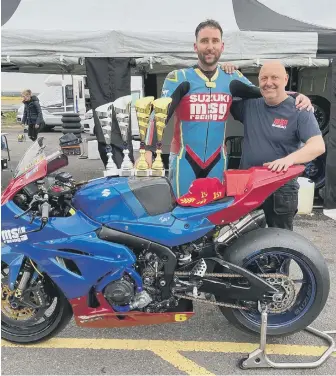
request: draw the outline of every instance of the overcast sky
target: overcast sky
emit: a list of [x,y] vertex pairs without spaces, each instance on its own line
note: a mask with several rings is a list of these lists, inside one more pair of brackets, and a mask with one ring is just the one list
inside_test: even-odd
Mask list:
[[30,89],[34,92],[40,92],[44,90],[46,86],[44,85],[44,81],[49,75],[36,74],[18,73],[1,73],[1,91],[21,91],[25,89]]
[[[336,27],[336,0],[294,0],[282,0],[277,2],[273,0],[259,0],[259,2],[284,15],[291,17],[307,22],[318,24],[329,27]],[[44,81],[49,75],[28,74],[18,73],[1,73],[1,91],[19,91],[28,88],[35,92],[40,92],[45,88]],[[34,0],[37,4],[39,2],[47,6],[42,0]],[[78,16],[77,21],[82,23],[82,17]],[[72,13],[68,12],[65,16],[72,17]],[[77,8],[77,2],[73,2],[72,6]],[[48,22],[47,19],[42,19],[38,22]],[[87,12],[87,10],[83,8],[77,11]],[[74,28],[76,24],[76,17],[73,21]],[[37,23],[35,26],[39,28],[41,24]],[[64,8],[60,7],[59,11],[62,12]],[[29,3],[29,0],[25,0],[25,4]],[[64,2],[68,0],[61,0]],[[27,16],[29,20],[31,19]]]

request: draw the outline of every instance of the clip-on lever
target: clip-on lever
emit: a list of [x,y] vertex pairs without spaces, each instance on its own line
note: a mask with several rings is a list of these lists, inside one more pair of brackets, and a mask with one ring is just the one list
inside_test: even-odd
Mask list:
[[[37,232],[42,230],[46,225],[48,223],[50,206],[47,200],[49,196],[45,195],[43,204],[41,206],[41,223],[40,227],[32,230],[21,233],[20,231],[20,235],[25,235],[31,233]],[[28,209],[24,212],[19,215],[15,216],[15,218],[18,218],[24,215],[29,212],[32,208],[33,204],[37,201],[41,201],[39,197],[40,196],[35,195]]]
[[29,205],[28,209],[22,213],[18,215],[15,215],[14,218],[17,219],[23,216],[28,213],[28,212],[32,210],[33,204],[34,204],[39,201],[40,201],[40,197],[38,195],[34,195],[32,200],[30,204]]
[[23,233],[19,232],[20,237],[21,235],[25,235],[27,234],[41,231],[45,226],[46,224],[46,222],[41,222],[41,226],[38,228],[28,231],[22,232]]

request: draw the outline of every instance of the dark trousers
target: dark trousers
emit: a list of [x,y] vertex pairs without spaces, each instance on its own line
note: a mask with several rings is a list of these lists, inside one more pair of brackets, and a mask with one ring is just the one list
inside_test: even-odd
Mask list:
[[38,129],[35,128],[35,124],[33,125],[28,125],[28,137],[33,141],[35,141],[37,138],[38,133]]
[[298,206],[298,192],[299,186],[296,178],[283,186],[266,199],[262,207],[264,211],[268,227],[273,227],[286,229],[293,230],[293,224],[294,218],[297,212]]

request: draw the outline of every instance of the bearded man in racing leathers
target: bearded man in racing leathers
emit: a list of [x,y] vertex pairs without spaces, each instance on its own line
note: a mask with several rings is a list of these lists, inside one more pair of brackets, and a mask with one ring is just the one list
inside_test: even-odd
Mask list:
[[[162,97],[172,97],[172,102],[169,109],[168,119],[174,114],[174,130],[169,159],[169,179],[172,184],[174,192],[177,198],[187,193],[192,182],[197,178],[210,177],[215,177],[223,181],[224,171],[227,167],[225,149],[224,145],[227,119],[229,115],[233,96],[238,96],[248,98],[261,96],[259,88],[255,87],[247,78],[237,71],[230,75],[224,72],[218,64],[221,55],[224,49],[224,44],[222,40],[222,29],[216,21],[208,20],[199,24],[195,31],[196,41],[193,48],[198,55],[198,62],[197,66],[185,69],[175,70],[168,74],[164,82],[162,90]],[[151,167],[152,161],[152,151],[155,151],[156,136],[154,120],[154,114],[152,113],[145,144],[150,145],[146,153],[146,160]],[[303,101],[311,104],[307,97],[300,95],[295,103]]]

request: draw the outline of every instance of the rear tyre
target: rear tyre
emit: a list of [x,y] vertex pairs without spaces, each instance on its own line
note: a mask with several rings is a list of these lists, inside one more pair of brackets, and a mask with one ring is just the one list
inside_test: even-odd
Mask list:
[[[291,307],[283,312],[268,314],[268,321],[267,334],[273,336],[287,335],[302,330],[308,326],[319,316],[325,305],[328,297],[330,286],[329,272],[322,255],[312,243],[297,233],[287,230],[272,228],[266,228],[253,231],[244,235],[224,251],[223,258],[229,262],[245,268],[255,273],[278,273],[285,274],[290,269],[289,277],[295,282],[295,299]],[[221,307],[219,308],[228,321],[236,327],[245,332],[260,333],[261,314],[257,311],[246,311]],[[292,278],[292,268],[298,274],[302,275],[302,279]],[[231,303],[243,305],[241,301],[231,301]]]
[[66,113],[62,113],[62,117],[79,117],[78,113],[72,112],[68,112]]
[[303,176],[313,181],[315,185],[315,189],[318,190],[322,188],[325,184],[326,161],[326,154],[323,155],[318,157],[312,161],[307,163],[305,169]]
[[78,129],[81,129],[82,126],[80,122],[74,123],[70,123],[66,122],[62,124],[62,126],[64,129],[69,128],[76,129],[74,128]]
[[64,134],[64,135],[70,133],[74,134],[77,138],[81,140],[82,137],[81,132],[80,130],[76,129],[66,129],[61,132]]
[[80,123],[81,119],[79,116],[68,116],[66,117],[65,117],[64,121],[68,123]]
[[308,97],[310,98],[310,99],[314,108],[314,111],[316,119],[323,136],[327,134],[329,130],[330,112],[330,103],[326,98],[319,96],[313,95]]

